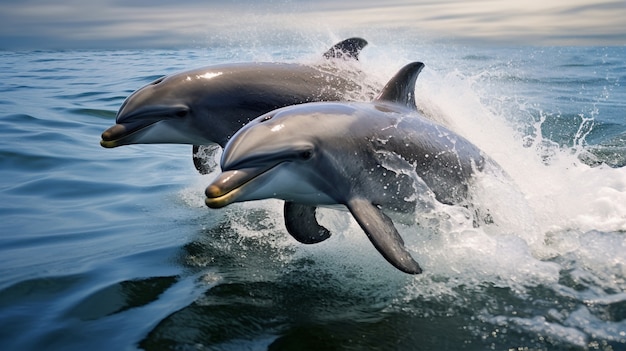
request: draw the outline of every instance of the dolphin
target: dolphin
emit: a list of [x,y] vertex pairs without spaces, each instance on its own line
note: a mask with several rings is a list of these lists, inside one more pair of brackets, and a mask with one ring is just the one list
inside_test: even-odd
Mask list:
[[116,116],[116,124],[102,132],[100,146],[110,148],[131,144],[173,143],[194,145],[194,164],[202,174],[212,170],[202,162],[203,145],[218,145],[222,147],[237,130],[254,118],[277,108],[311,101],[335,101],[359,97],[367,94],[369,88],[331,64],[337,60],[358,60],[359,53],[367,44],[366,40],[359,38],[350,38],[336,44],[322,55],[326,60],[317,65],[258,62],[215,65],[186,71],[159,78],[131,94],[122,104]]
[[[390,216],[415,213],[419,197],[429,196],[444,204],[467,204],[468,191],[474,174],[482,170],[486,159],[481,150],[461,136],[423,116],[417,111],[414,94],[416,78],[424,66],[420,61],[403,66],[372,102],[315,102],[281,108],[256,118],[236,133],[227,144],[221,158],[221,172],[206,189],[206,206],[218,208],[237,202],[274,198],[283,199],[290,203],[347,208],[375,247],[389,263],[405,273],[418,274],[423,270],[409,253]],[[313,243],[325,240],[331,235],[324,227],[307,228],[313,223],[309,215],[300,223],[293,217],[286,224],[291,235],[300,242]]]

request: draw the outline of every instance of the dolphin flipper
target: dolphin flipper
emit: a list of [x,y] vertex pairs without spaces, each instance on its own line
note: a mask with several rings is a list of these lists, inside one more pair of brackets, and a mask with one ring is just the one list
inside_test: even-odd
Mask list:
[[316,207],[286,201],[284,205],[284,213],[285,225],[290,235],[300,242],[306,244],[313,244],[321,242],[329,238],[331,234],[329,230],[319,224],[316,219],[315,214]]
[[359,224],[375,247],[383,256],[387,261],[400,270],[406,273],[413,274],[420,274],[422,270],[417,262],[411,256],[408,251],[404,246],[404,242],[400,235],[395,228],[391,219],[384,214],[381,209],[372,204],[369,200],[361,198],[355,198],[348,201],[347,206],[353,216]]
[[216,153],[220,150],[220,146],[216,144],[211,145],[193,145],[192,149],[192,153],[193,163],[195,167],[200,174],[208,174],[218,168],[218,164],[215,160]]
[[360,52],[368,43],[365,39],[356,37],[352,38],[349,38],[338,43],[331,48],[323,54],[323,57],[327,59],[336,58],[342,58],[358,60],[358,56]]

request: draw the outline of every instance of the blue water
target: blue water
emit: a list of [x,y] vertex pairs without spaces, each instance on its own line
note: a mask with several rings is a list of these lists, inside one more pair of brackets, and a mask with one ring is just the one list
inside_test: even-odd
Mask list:
[[434,217],[434,226],[399,226],[408,246],[426,272],[413,277],[394,270],[373,249],[356,224],[345,214],[327,210],[320,219],[336,233],[329,241],[311,246],[298,245],[284,230],[280,202],[271,200],[230,206],[218,211],[203,206],[203,191],[214,175],[198,175],[193,166],[190,145],[138,145],[109,149],[99,147],[100,133],[114,123],[116,110],[132,91],[165,74],[216,63],[257,60],[310,62],[338,38],[324,41],[213,48],[166,51],[48,51],[0,52],[0,326],[0,350],[240,350],[244,349],[301,350],[486,350],[626,350],[626,70],[626,47],[486,47],[427,42],[406,38],[397,42],[372,39],[360,58],[363,70],[382,83],[408,61],[420,60],[428,66],[417,81],[417,103],[424,112],[441,119],[493,157],[510,176],[512,185],[486,180],[484,196],[499,224],[476,228],[448,208]]

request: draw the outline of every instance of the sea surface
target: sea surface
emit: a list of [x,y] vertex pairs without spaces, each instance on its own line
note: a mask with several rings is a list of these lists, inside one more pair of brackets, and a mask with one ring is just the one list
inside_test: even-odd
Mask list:
[[99,144],[101,132],[115,123],[115,114],[127,95],[160,76],[202,66],[228,62],[263,61],[310,63],[341,37],[328,34],[328,38],[259,42],[177,50],[75,51],[0,51],[0,350],[626,350],[626,47],[537,47],[473,46],[412,37],[370,38],[357,65],[381,85],[406,63],[420,60],[427,65],[417,81],[416,96],[420,110],[469,139],[500,164],[506,175],[481,180],[480,200],[494,221],[477,227],[457,208],[445,205],[414,224],[396,224],[410,250],[425,272],[414,277],[397,271],[380,256],[348,213],[324,209],[318,217],[335,234],[323,243],[308,246],[295,242],[284,230],[281,201],[271,200],[237,204],[216,211],[205,207],[203,191],[216,174],[200,175],[194,170],[189,145],[136,145],[104,150]]

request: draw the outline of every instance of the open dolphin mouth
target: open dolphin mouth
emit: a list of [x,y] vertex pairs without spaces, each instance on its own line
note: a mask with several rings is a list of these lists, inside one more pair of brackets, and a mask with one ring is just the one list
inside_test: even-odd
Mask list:
[[142,123],[132,124],[116,124],[106,130],[102,133],[101,137],[100,146],[107,148],[112,148],[133,143],[133,136],[134,136],[157,123],[158,120],[151,123],[146,124]]
[[224,171],[206,188],[205,193],[206,196],[205,203],[209,208],[220,208],[235,202],[244,195],[251,193],[252,191],[249,186],[278,165],[278,163],[269,167],[259,167],[245,168],[228,171]]

